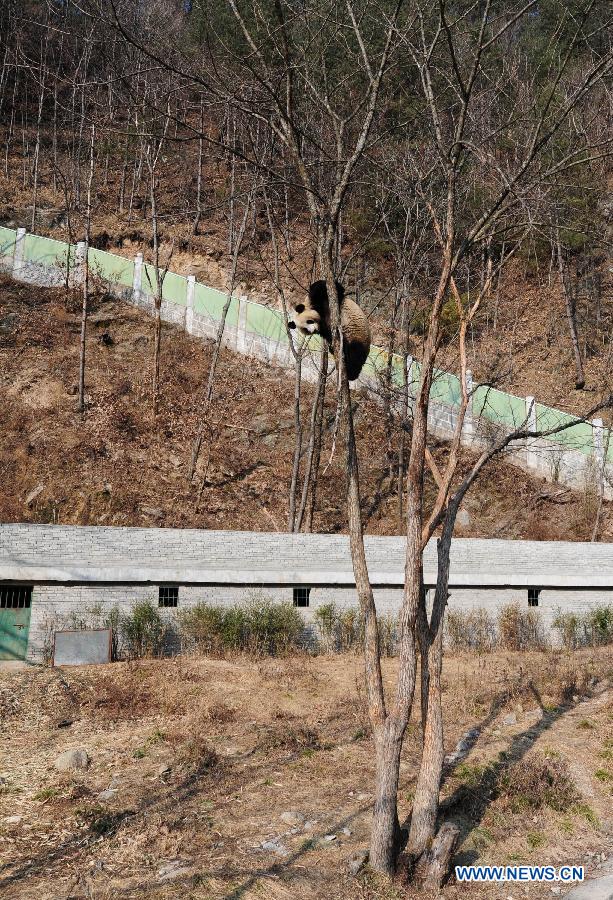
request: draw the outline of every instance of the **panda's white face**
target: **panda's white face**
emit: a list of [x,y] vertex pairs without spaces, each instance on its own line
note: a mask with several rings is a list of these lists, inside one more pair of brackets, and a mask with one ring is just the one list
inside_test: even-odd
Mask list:
[[312,334],[319,333],[320,329],[320,316],[316,310],[304,306],[304,304],[300,303],[295,306],[295,314],[293,318],[294,327],[296,327],[304,334]]

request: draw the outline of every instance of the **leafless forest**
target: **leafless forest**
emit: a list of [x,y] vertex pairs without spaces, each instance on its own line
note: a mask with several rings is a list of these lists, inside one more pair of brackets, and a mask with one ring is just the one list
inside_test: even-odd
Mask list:
[[[454,829],[440,825],[439,795],[443,766],[441,676],[450,543],[462,501],[490,462],[516,443],[538,437],[526,419],[512,434],[493,434],[467,466],[459,467],[462,426],[470,398],[470,368],[492,387],[512,384],[515,331],[505,303],[505,280],[521,272],[558,291],[555,337],[570,355],[563,376],[578,417],[608,416],[611,402],[610,279],[613,203],[611,189],[613,35],[610,4],[597,0],[507,2],[368,0],[182,0],[93,0],[38,3],[6,1],[1,5],[2,61],[0,92],[4,194],[2,219],[102,247],[145,245],[158,274],[148,410],[163,424],[161,298],[165,272],[208,239],[215,247],[228,299],[242,282],[266,284],[269,302],[284,308],[316,278],[325,279],[332,304],[331,374],[324,354],[318,388],[306,396],[301,383],[302,345],[295,344],[294,449],[287,504],[287,530],[310,529],[327,463],[322,441],[327,396],[334,401],[333,447],[346,469],[346,518],[365,634],[365,688],[376,770],[369,864],[375,872],[436,883],[436,873],[453,852]],[[388,349],[422,363],[414,399],[385,372],[380,383],[380,414],[387,446],[384,477],[407,542],[405,595],[400,619],[398,674],[384,686],[375,607],[364,550],[360,455],[343,353],[337,280],[346,285],[371,318],[376,334]],[[217,399],[223,317],[211,354],[185,477],[197,499],[205,492],[211,447],[233,423],[223,423]],[[458,373],[462,392],[455,433],[442,454],[434,455],[428,423],[430,392],[438,366]],[[423,738],[408,836],[399,827],[397,800],[402,748],[416,693],[420,696]],[[94,285],[86,269],[80,300],[79,415],[88,416],[88,318]],[[422,580],[422,552],[433,535],[438,538],[439,570],[433,608],[427,615]],[[598,537],[602,503],[592,526]],[[427,477],[437,488],[425,495]]]

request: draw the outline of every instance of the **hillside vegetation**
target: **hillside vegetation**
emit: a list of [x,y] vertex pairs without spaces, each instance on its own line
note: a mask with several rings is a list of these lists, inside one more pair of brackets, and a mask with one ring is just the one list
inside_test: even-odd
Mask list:
[[[115,525],[148,525],[267,530],[285,530],[294,438],[292,375],[224,350],[215,393],[212,418],[217,424],[205,485],[199,498],[201,478],[190,484],[187,473],[213,342],[191,338],[174,326],[163,326],[161,403],[155,420],[151,412],[152,319],[141,311],[105,295],[97,295],[92,304],[88,345],[87,408],[83,416],[76,411],[80,317],[78,313],[80,298],[62,289],[41,289],[3,279],[0,283],[0,408],[4,438],[0,452],[4,488],[0,500],[0,520]],[[468,500],[457,530],[458,535],[580,540],[590,537],[597,500],[591,493],[578,493],[532,478],[502,459],[494,461]],[[379,405],[360,394],[354,395],[359,447],[362,461],[363,507],[367,532],[375,534],[402,534],[404,526],[398,521],[396,499],[386,474],[387,439]],[[322,459],[327,471],[319,486],[314,529],[335,532],[345,528],[344,493],[344,461],[338,446],[331,458],[335,402],[331,396],[326,407],[326,427]],[[303,418],[309,419],[312,389],[306,386]],[[611,535],[607,503],[602,535]],[[465,451],[459,477],[472,457]],[[435,484],[428,476],[428,492],[433,495]],[[443,458],[444,443],[434,449]]]

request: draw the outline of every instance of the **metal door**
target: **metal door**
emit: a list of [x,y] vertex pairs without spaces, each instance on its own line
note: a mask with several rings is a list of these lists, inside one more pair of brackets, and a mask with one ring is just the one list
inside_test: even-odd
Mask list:
[[0,585],[0,660],[16,660],[25,659],[27,653],[31,608],[32,587],[21,585]]

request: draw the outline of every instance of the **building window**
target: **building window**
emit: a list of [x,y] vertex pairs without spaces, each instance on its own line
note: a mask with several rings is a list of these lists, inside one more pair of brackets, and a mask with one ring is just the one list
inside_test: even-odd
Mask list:
[[296,607],[309,607],[310,587],[295,587],[293,590],[293,605]]
[[0,585],[0,609],[19,609],[30,608],[33,586],[17,585]]
[[172,608],[176,608],[178,605],[179,586],[159,586],[159,607]]
[[539,607],[539,601],[540,589],[534,588],[528,588],[528,607]]

